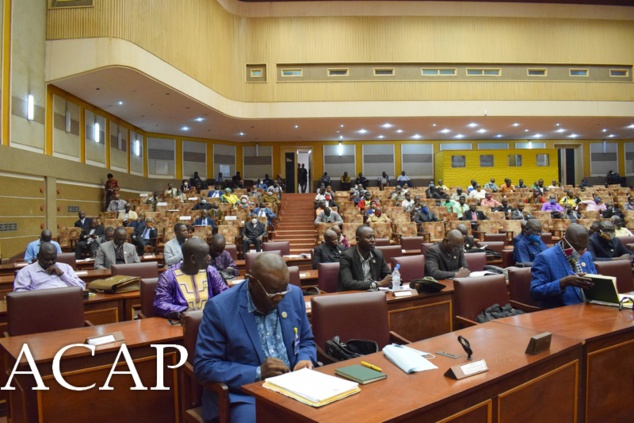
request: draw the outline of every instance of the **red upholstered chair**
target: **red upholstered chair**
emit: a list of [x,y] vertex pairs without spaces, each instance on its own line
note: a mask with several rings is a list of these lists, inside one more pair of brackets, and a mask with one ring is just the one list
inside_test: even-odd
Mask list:
[[507,238],[506,234],[504,233],[486,233],[482,236],[484,237],[483,242],[486,243],[493,241],[499,241],[506,242]]
[[153,261],[149,262],[134,263],[122,264],[112,264],[111,269],[112,276],[121,275],[132,276],[136,276],[140,278],[158,278],[158,263]]
[[[179,373],[181,384],[182,393],[180,410],[181,414],[181,421],[187,423],[202,422],[202,403],[201,403],[203,387],[197,382],[193,368],[193,363],[197,338],[200,324],[203,316],[203,310],[184,312],[182,316],[183,340],[183,344],[187,351],[188,355],[185,365],[179,368]],[[219,423],[226,423],[230,422],[229,397],[228,387],[222,383],[208,383],[203,386],[218,396],[218,401],[220,414],[218,420]]]
[[388,246],[390,245],[390,241],[389,238],[376,238],[375,241],[375,246],[379,247],[380,246]]
[[23,292],[10,292],[6,294],[8,329],[8,336],[14,336],[53,331],[82,327],[87,324],[84,319],[83,293],[81,287],[68,287],[61,288],[38,290]]
[[613,261],[598,261],[594,263],[598,273],[603,275],[616,277],[617,287],[618,292],[623,293],[634,291],[634,286],[631,263],[625,260],[615,260]]
[[339,271],[340,264],[337,262],[332,263],[318,263],[318,287],[320,291],[329,293],[336,292],[338,283]]
[[392,261],[391,262],[392,257],[400,257],[404,254],[402,254],[402,249],[400,245],[393,245],[391,246],[377,246],[375,250],[379,250],[383,253],[386,263],[390,264]]
[[274,251],[269,251],[253,252],[249,252],[245,254],[245,270],[246,272],[250,272],[252,266],[255,259],[258,255],[266,252],[269,253],[275,253],[279,255],[282,255],[280,250],[276,250]]
[[504,275],[476,277],[458,278],[454,279],[454,299],[456,322],[463,327],[477,325],[476,317],[485,309],[494,304],[498,304],[502,306],[510,302]]
[[140,291],[141,311],[139,314],[139,318],[144,318],[155,317],[156,315],[154,311],[154,301],[156,293],[156,287],[158,282],[158,278],[142,278],[140,282]]
[[427,252],[429,248],[430,248],[435,244],[433,243],[427,243],[423,242],[425,243],[421,243],[420,247],[421,249],[421,253],[424,255],[426,255]]
[[237,259],[238,255],[237,246],[235,245],[226,245],[225,248],[226,251],[228,251],[234,261],[234,263]]
[[288,267],[289,273],[289,283],[298,287],[301,288],[301,281],[300,277],[299,268],[298,266],[290,266]]
[[486,264],[486,254],[483,252],[478,252],[474,253],[465,253],[465,259],[470,270],[473,271],[483,271]]
[[414,250],[418,251],[420,248],[420,246],[423,241],[423,237],[421,236],[415,236],[411,237],[401,237],[401,247],[402,249],[407,251]]
[[543,232],[541,235],[542,240],[545,244],[549,245],[553,245],[553,234],[548,232]]
[[524,304],[527,307],[532,307],[533,311],[538,310],[540,305],[530,297],[530,288],[532,276],[530,268],[508,267],[508,276],[510,299],[516,302]]
[[400,264],[400,270],[402,284],[405,284],[417,279],[424,277],[425,267],[425,258],[423,254],[418,255],[395,257],[392,258],[392,269],[398,264]]
[[64,263],[69,265],[75,270],[77,270],[76,262],[75,253],[62,253],[57,255],[57,262]]
[[502,266],[500,267],[506,268],[510,266],[513,266],[515,263],[513,256],[513,250],[511,249],[504,249],[502,252]]
[[476,243],[478,247],[485,247],[488,249],[498,252],[501,254],[503,253],[505,241],[486,241],[482,242],[482,241]]
[[283,255],[289,255],[290,253],[290,242],[288,241],[277,241],[273,242],[266,242],[262,244],[262,250],[265,251],[273,251],[277,250],[281,251],[282,256]]
[[[619,240],[625,248],[628,248],[628,244],[633,244],[634,242],[634,236],[627,236],[625,237],[618,237]],[[59,255],[58,256],[59,258]]]
[[334,361],[325,351],[325,342],[338,335],[343,342],[352,339],[363,339],[374,340],[378,345],[380,349],[392,342],[403,343],[409,342],[395,333],[390,331],[386,295],[382,292],[365,292],[361,293],[350,293],[338,295],[326,295],[316,296],[311,298],[312,327],[319,358],[326,363]]

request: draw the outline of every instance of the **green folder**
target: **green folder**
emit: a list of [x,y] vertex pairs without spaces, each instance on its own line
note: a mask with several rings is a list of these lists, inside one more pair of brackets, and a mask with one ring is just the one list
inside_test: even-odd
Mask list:
[[359,364],[338,368],[335,370],[335,374],[343,377],[357,382],[362,385],[384,379],[387,377],[387,374],[374,370]]

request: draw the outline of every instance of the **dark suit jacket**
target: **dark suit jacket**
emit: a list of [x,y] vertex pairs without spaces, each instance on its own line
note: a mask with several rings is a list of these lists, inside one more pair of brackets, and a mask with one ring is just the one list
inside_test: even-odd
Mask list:
[[74,223],[74,227],[78,227],[82,228],[82,234],[85,232],[89,232],[91,228],[91,225],[92,219],[87,217],[84,220],[84,224],[82,225],[80,220],[78,220]]
[[[133,237],[142,237],[143,234],[146,228],[146,226],[145,222],[141,222],[135,229],[134,234],[133,232]],[[153,227],[150,231],[150,239],[154,239],[157,238],[158,234],[157,229]]]
[[263,223],[259,221],[254,226],[249,220],[245,225],[243,231],[243,237],[246,239],[253,240],[258,237],[266,234],[266,228]]
[[[365,282],[363,276],[363,271],[359,254],[356,245],[342,253],[340,257],[340,267],[337,291],[356,290],[365,290],[370,289],[371,282]],[[375,250],[371,253],[375,256],[370,262],[371,275],[374,281],[380,281],[392,272],[385,261],[383,254],[380,250]]]
[[[487,216],[481,211],[480,210],[476,210],[477,221],[478,220],[489,220]],[[472,220],[472,214],[471,210],[468,210],[463,213],[463,220]]]
[[[98,225],[95,229],[94,235],[99,239],[100,237],[104,235],[105,229],[103,225]],[[82,231],[82,232],[80,236],[80,240],[86,240],[89,233],[92,228],[90,227],[88,228]]]
[[337,245],[334,249],[326,244],[322,243],[314,249],[313,256],[312,268],[317,269],[319,263],[326,263],[339,262],[341,253],[347,249],[341,244]]

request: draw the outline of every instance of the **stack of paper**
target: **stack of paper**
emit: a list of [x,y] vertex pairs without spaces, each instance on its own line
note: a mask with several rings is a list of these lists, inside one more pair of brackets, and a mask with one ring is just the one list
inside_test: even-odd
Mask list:
[[319,407],[360,392],[360,390],[357,383],[345,380],[309,369],[303,369],[296,371],[266,379],[263,386],[306,404],[315,407]]
[[418,372],[426,370],[437,369],[437,367],[410,348],[405,348],[399,345],[394,344],[388,345],[383,348],[383,352],[386,357],[398,367],[406,373]]

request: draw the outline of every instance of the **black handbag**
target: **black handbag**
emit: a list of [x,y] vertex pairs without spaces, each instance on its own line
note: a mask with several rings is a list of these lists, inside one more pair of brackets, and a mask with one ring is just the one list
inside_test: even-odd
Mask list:
[[326,340],[326,351],[328,355],[337,361],[342,361],[374,353],[379,351],[378,345],[375,341],[354,339],[344,342],[340,341],[339,336],[335,336],[330,340]]

